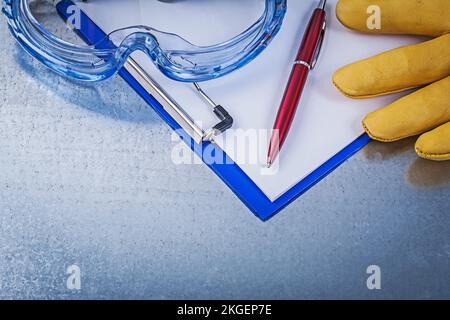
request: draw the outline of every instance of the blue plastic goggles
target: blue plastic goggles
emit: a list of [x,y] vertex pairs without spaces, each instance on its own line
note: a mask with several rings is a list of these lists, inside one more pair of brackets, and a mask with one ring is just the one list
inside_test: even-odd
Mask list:
[[[282,23],[286,10],[286,0],[205,0],[164,0],[100,0],[74,1],[28,0],[4,0],[3,11],[7,18],[11,32],[24,49],[43,63],[59,74],[86,81],[96,81],[108,78],[116,73],[134,51],[139,50],[147,54],[159,70],[172,79],[185,82],[196,82],[209,80],[223,76],[249,63],[264,50],[277,33]],[[72,33],[86,27],[88,20],[92,23],[83,8],[95,9],[96,4],[115,10],[127,7],[130,25],[125,22],[119,23],[116,29],[107,31],[100,41],[91,45],[80,42]],[[224,13],[229,25],[246,26],[240,31],[218,43],[193,44],[194,40],[186,40],[194,27],[198,28],[198,32],[209,33],[214,30],[215,21],[207,21],[208,12]],[[65,23],[71,28],[57,26],[56,19],[62,22],[61,16],[70,18]],[[181,17],[173,18],[170,13],[185,12]],[[226,17],[227,12],[233,14]],[[245,24],[245,19],[251,20]]]

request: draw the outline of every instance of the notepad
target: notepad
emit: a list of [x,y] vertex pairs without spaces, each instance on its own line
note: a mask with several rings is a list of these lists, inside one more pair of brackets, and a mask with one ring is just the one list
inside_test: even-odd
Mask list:
[[[203,89],[218,103],[225,107],[235,120],[232,134],[216,142],[270,200],[274,201],[364,133],[360,122],[366,114],[399,98],[401,93],[367,100],[352,100],[341,95],[331,82],[333,72],[343,65],[395,47],[418,42],[418,37],[369,35],[356,33],[345,28],[337,21],[334,11],[337,0],[327,1],[328,27],[324,44],[318,64],[310,76],[289,136],[279,156],[279,164],[274,173],[263,169],[267,154],[268,139],[259,139],[259,148],[248,148],[248,136],[253,132],[270,132],[284,91],[301,38],[312,12],[319,2],[312,0],[288,0],[288,10],[280,32],[267,49],[249,65],[225,77],[202,83]],[[202,0],[160,2],[162,6],[173,6],[172,16],[161,16],[157,19],[141,7],[144,1],[96,0],[77,4],[106,34],[120,27],[143,23],[161,29],[168,28],[179,19],[186,19],[185,11],[201,7]],[[217,123],[210,106],[197,94],[192,85],[171,80],[159,72],[144,53],[135,53],[133,57],[141,67],[153,77],[182,108],[206,130]],[[225,40],[233,36],[236,26],[246,27],[247,21],[233,21],[223,19],[223,15],[232,15],[227,10],[223,0],[211,0],[217,2],[218,10],[205,12],[197,21],[211,25],[202,33],[198,33],[198,25],[189,29],[189,24],[184,21],[183,36],[192,42],[200,45],[211,44],[212,40]],[[249,15],[258,16],[253,2],[241,1],[243,10],[248,10]],[[264,0],[260,0],[259,8],[264,8]],[[251,151],[255,154],[241,156]],[[227,143],[232,138],[234,143]]]

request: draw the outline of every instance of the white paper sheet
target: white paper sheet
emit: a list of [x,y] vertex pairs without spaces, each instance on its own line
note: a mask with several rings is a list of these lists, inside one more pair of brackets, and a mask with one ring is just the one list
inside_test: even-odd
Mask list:
[[[259,149],[247,144],[245,137],[251,130],[260,129],[267,132],[271,129],[298,47],[312,11],[319,2],[315,0],[288,0],[288,11],[281,30],[268,49],[254,61],[242,69],[230,75],[203,84],[203,88],[217,102],[224,106],[235,119],[234,129],[240,129],[232,136],[217,142],[233,160],[246,159],[245,163],[237,162],[243,170],[272,201],[276,199],[353,141],[363,133],[361,122],[365,114],[398,98],[399,94],[368,100],[352,100],[341,95],[333,85],[331,79],[334,71],[345,64],[403,45],[417,42],[418,38],[401,36],[386,36],[358,34],[345,28],[337,21],[334,10],[337,0],[328,1],[328,27],[322,54],[316,69],[312,72],[308,82],[289,136],[280,154],[278,168],[269,173],[263,168],[267,153],[268,138],[261,137]],[[131,0],[96,0],[80,4],[84,12],[107,33],[121,26],[145,22],[148,26],[152,26],[151,14],[146,22],[146,11],[138,8],[147,1]],[[190,85],[178,83],[167,78],[159,72],[144,54],[136,54],[136,60],[188,113],[206,129],[217,123],[211,111],[211,107],[202,100]],[[184,36],[200,44],[211,43],[212,36],[226,39],[229,34],[225,31],[230,24],[222,15],[232,15],[223,8],[224,1],[213,0],[221,6],[221,10],[205,12],[203,22],[212,24],[204,33],[198,33],[198,26],[186,27]],[[168,19],[172,19],[194,5],[198,7],[202,0],[171,1],[173,7],[178,7]],[[241,1],[242,10],[254,9],[254,1]],[[236,18],[232,23],[234,28],[238,25],[245,26],[246,21]],[[231,138],[237,143],[227,143]],[[259,0],[262,7],[264,0]],[[242,156],[249,152],[254,154]]]

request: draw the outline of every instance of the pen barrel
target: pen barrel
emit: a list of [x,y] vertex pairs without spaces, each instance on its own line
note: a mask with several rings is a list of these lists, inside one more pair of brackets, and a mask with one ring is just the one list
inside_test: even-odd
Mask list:
[[277,134],[275,134],[277,141],[272,141],[271,146],[275,143],[279,150],[283,146],[295,116],[296,111],[302,95],[310,70],[310,66],[313,61],[323,33],[323,29],[326,16],[326,12],[321,9],[315,9],[309,23],[298,52],[295,63],[291,72],[277,116],[275,121],[274,128]]
[[317,48],[318,48],[323,34],[323,30],[326,17],[326,12],[321,9],[316,9],[309,22],[306,33],[305,33],[296,58],[296,61],[303,61],[311,65],[315,57]]
[[295,65],[291,73],[288,84],[285,91],[274,125],[274,129],[277,134],[277,143],[278,149],[281,149],[287,136],[295,116],[295,114],[303,92],[309,73],[309,68],[303,65]]
[[309,22],[307,29],[303,38],[285,91],[283,97],[274,125],[268,153],[268,165],[270,166],[278,154],[285,141],[295,116],[296,111],[305,87],[306,82],[314,60],[321,43],[325,25],[326,13],[325,9],[317,8],[314,12]]

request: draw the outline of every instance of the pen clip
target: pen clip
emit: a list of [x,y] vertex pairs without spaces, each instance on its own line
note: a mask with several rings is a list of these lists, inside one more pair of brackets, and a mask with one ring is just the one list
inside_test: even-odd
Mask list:
[[311,64],[311,70],[314,69],[317,63],[323,46],[326,30],[327,25],[326,21],[324,21],[322,29],[318,46],[316,50],[315,56],[313,61]]

